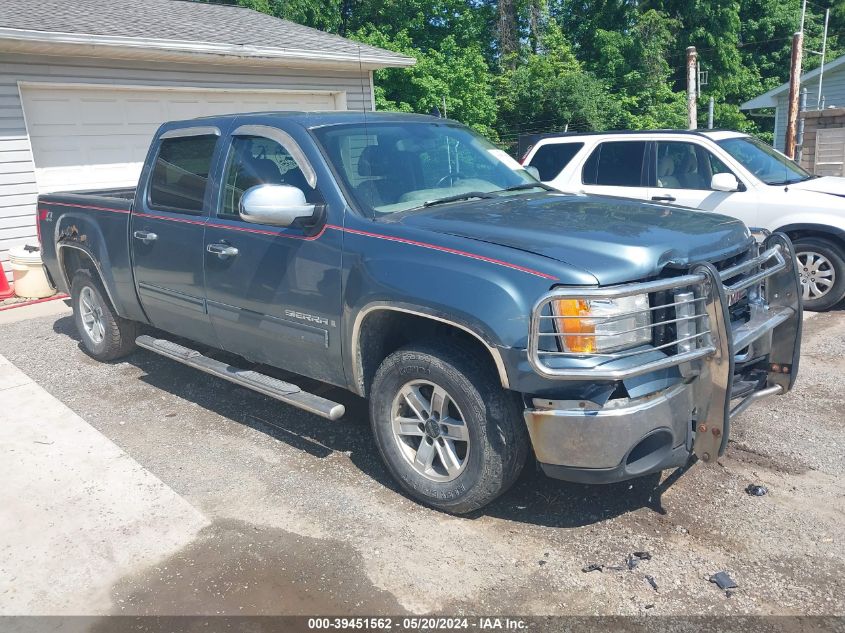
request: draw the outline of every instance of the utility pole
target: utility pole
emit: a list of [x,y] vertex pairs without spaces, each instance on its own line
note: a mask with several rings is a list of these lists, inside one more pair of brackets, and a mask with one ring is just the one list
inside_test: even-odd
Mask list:
[[803,41],[803,32],[799,31],[793,35],[791,62],[790,75],[788,109],[786,133],[785,146],[785,154],[790,158],[795,158],[796,140],[796,133],[799,104],[799,93],[802,61]]
[[805,118],[802,114],[806,111],[807,101],[807,90],[806,87],[801,89],[799,112],[799,117],[797,130],[796,151],[795,161],[800,164],[803,152],[804,136]]
[[708,108],[708,120],[707,125],[708,129],[713,129],[714,125],[714,97],[711,96],[709,99]]
[[686,49],[687,91],[688,129],[693,130],[697,129],[697,89],[698,75],[697,54],[695,46],[691,46]]
[[818,90],[817,109],[821,109],[822,95],[822,87],[824,75],[824,69],[826,53],[826,48],[828,33],[828,29],[830,9],[826,9],[825,14],[823,44],[821,52],[821,64],[820,69]]

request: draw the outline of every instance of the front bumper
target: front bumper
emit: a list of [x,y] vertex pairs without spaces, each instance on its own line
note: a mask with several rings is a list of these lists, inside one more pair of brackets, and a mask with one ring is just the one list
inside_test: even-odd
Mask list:
[[[732,420],[757,399],[790,391],[797,375],[802,319],[801,290],[791,242],[781,233],[768,237],[757,256],[720,272],[710,264],[697,265],[688,275],[658,281],[604,288],[554,290],[536,304],[527,354],[534,371],[545,378],[585,383],[622,381],[660,375],[668,386],[644,396],[611,399],[600,405],[588,400],[559,400],[532,398],[524,414],[537,458],[548,475],[567,480],[598,483],[622,480],[685,464],[693,454],[706,463],[725,453]],[[561,352],[543,351],[541,342],[544,319],[550,319],[546,308],[553,299],[574,297],[603,298],[655,292],[673,293],[674,321],[680,323],[674,340],[660,349],[616,355],[598,361]],[[750,293],[748,318],[732,324],[728,298]],[[691,298],[685,305],[696,309],[683,315],[677,297]]]

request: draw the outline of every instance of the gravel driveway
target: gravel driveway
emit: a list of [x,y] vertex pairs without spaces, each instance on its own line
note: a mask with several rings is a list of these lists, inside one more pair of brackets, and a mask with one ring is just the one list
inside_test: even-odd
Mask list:
[[[99,364],[81,352],[71,318],[65,314],[4,325],[0,330],[0,352],[212,521],[194,542],[167,560],[123,578],[110,589],[115,613],[365,614],[413,612],[547,614],[845,614],[845,432],[845,311],[816,315],[806,321],[800,380],[792,394],[755,405],[736,423],[727,455],[714,466],[697,465],[678,478],[652,477],[616,485],[590,487],[553,481],[529,467],[511,492],[474,517],[456,518],[421,507],[403,496],[389,478],[373,446],[363,401],[324,386],[325,393],[346,403],[348,414],[338,422],[325,421],[141,350],[115,364]],[[739,586],[728,595],[708,581],[709,575],[726,570]],[[635,550],[652,553],[632,570],[625,568],[626,556]],[[770,493],[756,498],[743,491],[750,484],[766,485]],[[581,568],[596,562],[610,568],[586,573]]]

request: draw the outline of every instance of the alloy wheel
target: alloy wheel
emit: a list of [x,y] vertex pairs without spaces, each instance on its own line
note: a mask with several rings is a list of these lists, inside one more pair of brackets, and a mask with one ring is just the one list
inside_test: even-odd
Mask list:
[[105,338],[105,325],[102,308],[96,294],[90,286],[86,286],[82,288],[79,297],[79,304],[80,314],[84,330],[93,343],[98,344]]
[[470,438],[464,416],[450,394],[440,386],[425,380],[413,380],[401,387],[392,404],[392,427],[393,435],[403,457],[419,474],[432,481],[442,483],[455,480],[467,467],[470,448]]

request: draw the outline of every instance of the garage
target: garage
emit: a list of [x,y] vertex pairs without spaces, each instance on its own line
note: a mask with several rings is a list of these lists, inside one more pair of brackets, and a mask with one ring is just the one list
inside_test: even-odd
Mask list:
[[416,60],[386,50],[362,44],[238,6],[176,0],[145,0],[131,3],[108,0],[41,0],[3,0],[0,4],[0,262],[7,263],[9,249],[36,242],[35,213],[38,193],[134,185],[152,133],[163,121],[218,114],[268,110],[358,110],[374,108],[372,74],[376,69],[410,67]]
[[337,110],[346,108],[345,93],[324,91],[304,92],[269,90],[260,91],[162,88],[125,86],[115,87],[59,85],[44,83],[23,83],[20,87],[27,132],[31,143],[38,192],[131,186],[137,181],[150,140],[158,126],[165,121],[228,113],[270,110]]

